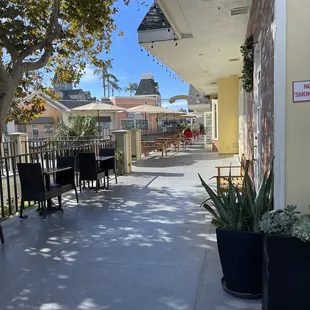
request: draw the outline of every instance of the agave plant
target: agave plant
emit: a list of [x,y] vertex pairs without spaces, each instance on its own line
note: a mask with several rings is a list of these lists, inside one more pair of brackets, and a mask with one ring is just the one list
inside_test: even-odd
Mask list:
[[207,200],[203,202],[201,206],[205,208],[213,217],[212,224],[217,227],[222,228],[253,232],[260,232],[259,223],[264,213],[273,209],[273,182],[274,178],[273,173],[273,160],[270,169],[266,171],[257,192],[249,174],[249,163],[246,164],[243,183],[241,191],[233,183],[233,179],[230,172],[228,179],[228,189],[226,193],[217,194],[203,179],[199,173],[199,177],[204,188],[209,196]]

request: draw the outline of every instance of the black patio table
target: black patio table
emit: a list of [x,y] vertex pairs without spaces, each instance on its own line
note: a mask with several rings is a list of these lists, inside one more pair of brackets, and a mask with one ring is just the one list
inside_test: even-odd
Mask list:
[[[109,160],[115,159],[115,156],[96,156],[96,161],[99,162],[103,162]],[[107,181],[107,186],[103,188],[108,189],[109,189],[109,171],[107,170],[104,172],[106,173]]]
[[[50,189],[51,185],[50,178],[50,176],[57,173],[58,172],[66,171],[74,168],[70,167],[63,167],[59,168],[55,167],[56,168],[46,168],[42,169],[42,172],[45,178],[45,184],[47,189]],[[61,206],[57,207],[52,207],[52,201],[50,198],[47,202],[47,210],[49,213],[57,211],[63,211],[62,207]]]

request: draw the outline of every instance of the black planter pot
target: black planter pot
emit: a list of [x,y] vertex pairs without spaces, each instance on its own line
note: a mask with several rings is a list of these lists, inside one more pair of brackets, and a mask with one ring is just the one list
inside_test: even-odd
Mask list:
[[216,230],[218,247],[224,278],[222,282],[225,291],[236,297],[243,298],[260,298],[262,290],[262,234],[258,233],[245,232],[233,230],[219,229]]
[[291,310],[295,309],[302,310],[310,310],[309,284],[310,274],[310,244],[303,242],[296,238],[276,235],[265,235],[263,245],[263,298],[262,303],[263,305],[262,310]]

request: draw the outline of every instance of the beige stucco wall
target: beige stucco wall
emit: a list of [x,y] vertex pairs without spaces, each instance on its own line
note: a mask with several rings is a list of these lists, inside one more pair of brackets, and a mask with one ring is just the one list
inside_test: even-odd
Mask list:
[[[154,98],[150,97],[151,98],[143,97],[116,97],[111,99],[113,103],[117,106],[128,109],[131,108],[141,105],[145,104],[152,105],[156,105],[158,102],[158,98]],[[156,116],[152,116],[148,115],[146,117],[149,121],[149,132],[156,132],[157,130],[157,125]],[[117,113],[117,128],[121,130],[121,120],[127,119],[127,113]]]
[[239,106],[239,77],[231,77],[229,78],[222,78],[218,80],[218,150],[220,154],[238,154],[239,150],[238,145],[238,128]]
[[[55,133],[55,131],[57,122],[62,119],[62,115],[61,111],[47,103],[45,105],[45,111],[38,117],[52,117],[54,120],[53,129]],[[38,128],[39,132],[39,136],[46,136],[44,126],[43,124],[37,124],[36,127]],[[33,125],[31,124],[27,124],[26,127],[27,134],[31,137],[32,137],[33,133]]]
[[[292,81],[310,80],[310,41],[309,37],[310,21],[308,14],[310,10],[310,0],[287,0],[287,57],[286,112],[286,204],[296,204],[301,211],[309,213],[310,197],[310,134],[310,123],[309,119],[310,113],[310,102],[298,103],[293,103],[292,94]],[[282,107],[285,108],[284,102]]]

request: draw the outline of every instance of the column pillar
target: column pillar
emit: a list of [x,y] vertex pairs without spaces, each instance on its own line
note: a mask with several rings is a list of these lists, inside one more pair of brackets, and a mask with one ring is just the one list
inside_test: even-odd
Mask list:
[[131,130],[131,145],[132,157],[135,157],[136,160],[141,160],[141,130],[139,129],[133,129],[135,130]]
[[[284,43],[286,43],[286,73],[286,83],[279,89],[275,88],[275,93],[285,91],[286,97],[285,103],[283,102],[281,108],[285,111],[283,127],[285,128],[284,132],[276,132],[277,136],[275,138],[278,142],[282,141],[284,136],[284,147],[285,157],[281,159],[281,155],[275,158],[276,163],[280,158],[280,163],[284,168],[282,171],[285,177],[285,182],[282,182],[285,187],[285,205],[293,204],[298,206],[298,210],[304,213],[310,213],[310,196],[309,192],[310,160],[310,145],[309,141],[310,125],[310,97],[309,93],[310,87],[310,60],[309,56],[310,46],[310,40],[307,40],[310,21],[308,14],[310,7],[310,2],[307,0],[300,0],[296,6],[296,1],[290,0],[286,0],[278,4],[277,9],[277,27],[278,35],[284,34],[286,38],[283,43],[285,49]],[[282,57],[283,50],[278,49],[275,53],[275,59]],[[282,116],[279,101],[275,112]],[[280,74],[276,76],[279,71],[275,71],[275,79],[280,78]],[[286,2],[287,6],[283,8]]]
[[239,137],[238,136],[239,110],[239,84],[240,82],[238,77],[230,77],[228,78],[222,78],[218,80],[218,146],[218,150],[220,154],[238,154],[239,151],[238,144]]
[[131,172],[132,170],[132,163],[131,142],[131,132],[127,130],[117,130],[112,133],[116,136],[115,137],[117,148],[121,150],[123,155],[122,166],[123,172],[126,174]]

